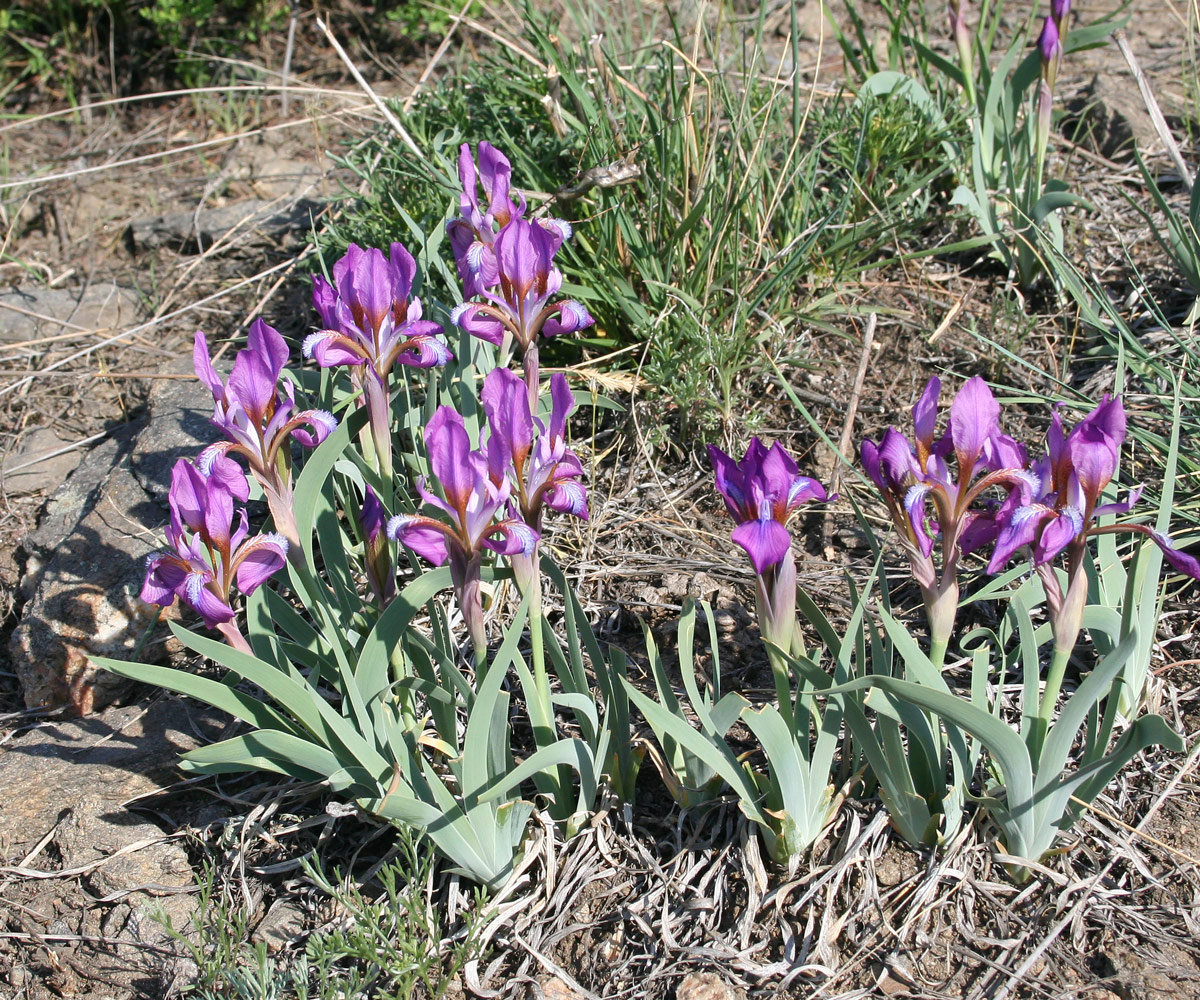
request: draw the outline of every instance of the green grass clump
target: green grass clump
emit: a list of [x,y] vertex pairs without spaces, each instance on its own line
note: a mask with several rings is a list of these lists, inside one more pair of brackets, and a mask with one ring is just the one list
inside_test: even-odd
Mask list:
[[[437,226],[457,205],[457,144],[487,140],[510,156],[515,186],[527,192],[532,211],[567,217],[576,231],[560,257],[571,295],[583,300],[598,322],[595,331],[557,346],[562,359],[583,345],[595,354],[630,348],[621,358],[667,397],[677,415],[672,432],[704,437],[743,414],[739,399],[768,356],[782,363],[805,363],[795,339],[799,327],[841,332],[848,285],[882,262],[919,246],[930,204],[944,193],[946,129],[894,94],[818,101],[781,66],[767,64],[759,24],[700,26],[629,24],[605,9],[576,13],[582,43],[569,44],[536,15],[526,13],[519,55],[501,47],[449,79],[417,103],[404,122],[428,157],[417,159],[388,137],[353,149],[344,160],[365,182],[365,193],[330,238],[335,250],[351,240],[377,245]],[[626,174],[624,183],[577,188],[599,171]]]
[[197,904],[187,929],[176,928],[165,915],[157,918],[196,966],[189,978],[189,995],[204,1000],[340,1000],[354,996],[422,997],[432,1000],[445,996],[467,962],[481,956],[477,928],[485,899],[478,888],[471,908],[453,928],[443,916],[439,902],[430,895],[437,855],[408,828],[399,828],[393,857],[364,886],[334,874],[330,878],[314,864],[305,864],[305,874],[324,900],[318,911],[334,915],[299,947],[271,954],[265,942],[252,942],[252,920],[240,893],[215,860],[204,861],[197,876]]

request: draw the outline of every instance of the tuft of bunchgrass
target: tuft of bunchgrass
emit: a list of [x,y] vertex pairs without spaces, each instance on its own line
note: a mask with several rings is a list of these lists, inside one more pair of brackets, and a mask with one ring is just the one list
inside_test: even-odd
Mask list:
[[801,327],[839,333],[847,287],[876,265],[918,246],[939,177],[947,173],[947,132],[963,126],[928,114],[897,95],[836,96],[821,103],[784,67],[766,62],[761,19],[746,28],[729,24],[631,23],[635,15],[601,8],[569,11],[587,44],[569,44],[538,15],[527,11],[518,40],[523,58],[501,48],[416,102],[405,124],[428,157],[418,162],[378,139],[349,151],[343,161],[363,181],[364,193],[329,238],[336,245],[436,227],[455,203],[457,144],[486,138],[507,151],[535,212],[569,218],[576,236],[564,249],[563,269],[570,289],[598,320],[596,332],[558,350],[605,352],[634,347],[622,357],[668,398],[684,436],[704,436],[739,416],[745,387],[762,371],[764,354],[795,364],[806,360],[795,344]]

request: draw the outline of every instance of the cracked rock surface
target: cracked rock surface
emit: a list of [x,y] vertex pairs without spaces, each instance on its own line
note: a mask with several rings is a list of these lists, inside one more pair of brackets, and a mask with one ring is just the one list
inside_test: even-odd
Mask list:
[[21,586],[27,604],[10,641],[10,656],[28,707],[71,707],[81,715],[110,704],[129,683],[99,670],[88,661],[91,656],[130,657],[157,609],[138,600],[146,557],[161,547],[161,528],[166,520],[170,471],[177,458],[194,455],[211,440],[211,396],[197,380],[163,379],[151,394],[149,418],[118,429],[88,454],[64,485],[51,497],[35,531],[25,538],[26,566]]

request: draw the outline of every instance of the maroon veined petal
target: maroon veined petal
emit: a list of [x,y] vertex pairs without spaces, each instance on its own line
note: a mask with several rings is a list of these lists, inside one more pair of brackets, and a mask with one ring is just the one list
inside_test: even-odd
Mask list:
[[194,370],[197,377],[209,388],[217,402],[223,401],[225,397],[224,384],[212,365],[210,352],[204,333],[198,330],[194,337],[193,360]]
[[791,536],[784,526],[772,518],[755,518],[741,523],[733,530],[731,537],[734,542],[746,550],[757,574],[761,575],[772,566],[783,560],[790,550]]
[[790,511],[809,501],[814,500],[825,502],[829,500],[825,487],[818,481],[812,478],[798,475],[794,479],[787,493],[786,507]]
[[262,358],[266,367],[272,374],[273,380],[277,380],[287,363],[290,352],[282,335],[260,317],[253,322],[248,332],[248,348]]
[[1163,557],[1173,569],[1194,579],[1200,579],[1200,561],[1189,554],[1175,547],[1170,538],[1159,532],[1147,529],[1146,533],[1158,544],[1163,553]]
[[472,303],[464,303],[454,309],[451,315],[452,322],[473,336],[497,346],[502,344],[505,329],[501,322],[480,311],[477,305]]
[[203,449],[197,458],[197,465],[200,471],[205,477],[218,483],[240,502],[245,503],[249,497],[249,482],[241,465],[229,456],[229,452],[233,445],[228,442],[220,442]]
[[237,587],[242,593],[249,595],[285,564],[288,550],[288,542],[283,536],[273,533],[266,533],[249,540],[241,545],[235,557]]
[[1108,515],[1118,515],[1128,513],[1138,502],[1144,490],[1144,485],[1139,485],[1129,491],[1124,501],[1097,506],[1093,511],[1093,517],[1100,517]]
[[[318,445],[337,429],[338,421],[330,412],[315,409],[300,412],[294,416],[284,428],[285,432],[290,431],[292,437],[305,447],[312,448]],[[311,426],[311,431],[307,430]]]
[[417,515],[401,514],[390,518],[387,527],[387,535],[411,549],[428,562],[436,566],[444,565],[448,557],[447,541],[451,531],[447,526],[430,518]]
[[201,617],[207,627],[212,628],[234,619],[234,613],[231,607],[208,587],[209,580],[201,574],[193,573],[187,577],[180,595]]
[[545,506],[556,511],[570,514],[584,520],[589,520],[586,486],[574,479],[562,479],[555,482],[546,492],[544,498]]
[[543,335],[548,337],[572,333],[590,326],[594,324],[595,320],[581,303],[574,300],[565,300],[557,304],[559,308],[558,318],[552,317],[546,320],[542,329]]
[[1030,504],[1016,507],[1000,526],[992,555],[987,568],[987,573],[994,574],[1001,572],[1019,549],[1034,544],[1040,524],[1045,520],[1056,515],[1053,509],[1041,504]]
[[437,323],[422,321],[411,325],[404,331],[405,339],[397,344],[396,362],[406,366],[419,368],[440,367],[448,363],[454,356],[440,336],[441,328]]
[[933,539],[927,526],[926,499],[930,491],[929,485],[924,483],[918,483],[907,490],[904,496],[904,506],[907,513],[912,531],[922,554],[926,557],[930,556],[933,546]]
[[520,519],[511,518],[498,522],[489,529],[481,542],[482,546],[502,555],[530,555],[534,552],[540,537],[537,531]]
[[1083,515],[1076,508],[1067,506],[1056,512],[1057,516],[1047,523],[1034,543],[1032,552],[1034,565],[1039,566],[1051,561],[1056,557],[1084,531]]
[[309,335],[303,342],[302,349],[304,356],[313,359],[322,367],[334,367],[344,365],[360,365],[366,361],[366,355],[362,347],[354,340],[334,330],[322,330]]
[[148,556],[146,567],[146,575],[139,596],[142,601],[165,607],[173,603],[188,575],[190,568],[178,557],[166,554]]

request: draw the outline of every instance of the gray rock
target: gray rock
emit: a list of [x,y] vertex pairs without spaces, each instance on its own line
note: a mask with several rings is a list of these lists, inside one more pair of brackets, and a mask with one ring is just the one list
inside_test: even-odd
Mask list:
[[142,304],[138,294],[132,289],[105,282],[88,285],[81,289],[28,287],[0,294],[0,342],[8,345],[74,333],[118,332],[122,327],[135,323],[141,316]]
[[7,496],[26,495],[52,491],[62,484],[82,459],[81,451],[70,446],[72,442],[61,439],[52,427],[36,427],[23,436],[19,446],[0,469],[0,491]]
[[161,548],[171,468],[179,457],[192,456],[214,438],[208,423],[212,398],[198,381],[161,380],[150,397],[150,418],[140,434],[124,428],[90,453],[61,491],[52,497],[37,529],[25,540],[26,572],[21,586],[29,601],[10,641],[10,655],[28,706],[71,706],[81,715],[110,703],[128,686],[125,681],[98,670],[88,659],[92,656],[129,657],[159,610],[138,599],[146,557]]
[[[154,913],[166,914],[177,928],[186,928],[194,908],[193,873],[180,841],[123,806],[128,800],[155,793],[179,778],[178,755],[199,745],[198,732],[215,738],[221,721],[215,711],[193,708],[175,696],[159,696],[149,704],[114,707],[88,718],[48,722],[6,743],[0,753],[0,854],[7,865],[43,874],[27,884],[40,888],[25,911],[48,928],[62,921],[64,934],[90,933],[129,942],[115,949],[124,963],[145,968],[158,963],[159,955],[138,945],[168,946],[171,940]],[[50,873],[59,871],[66,877],[56,880]]]
[[309,199],[301,199],[282,208],[276,203],[252,198],[198,211],[182,211],[134,221],[126,235],[133,251],[139,252],[151,249],[166,248],[185,254],[203,253],[219,241],[239,242],[247,238],[257,241],[277,242],[304,238],[311,231],[311,220],[324,210],[323,203]]

